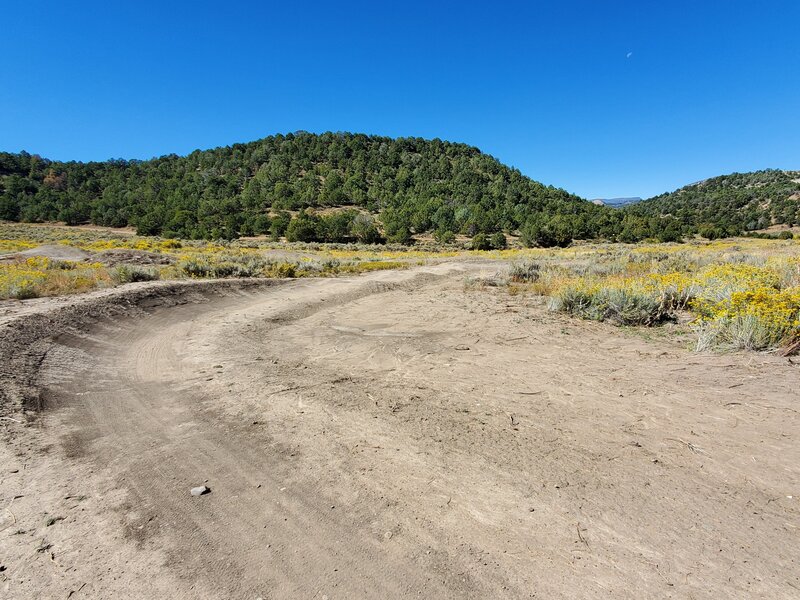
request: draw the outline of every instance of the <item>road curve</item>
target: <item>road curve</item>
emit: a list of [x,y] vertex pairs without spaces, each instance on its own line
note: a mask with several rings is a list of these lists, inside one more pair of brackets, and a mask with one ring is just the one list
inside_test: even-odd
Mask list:
[[[665,342],[645,342],[601,326],[571,322],[492,290],[464,292],[464,275],[488,268],[473,264],[445,264],[355,278],[299,280],[166,306],[151,306],[58,334],[35,372],[46,409],[35,427],[23,430],[11,422],[3,459],[18,472],[2,474],[8,511],[0,522],[0,542],[11,572],[0,585],[11,598],[55,597],[290,598],[536,598],[748,597],[752,593],[785,598],[798,588],[797,503],[787,497],[798,485],[794,366],[768,358],[695,356]],[[212,490],[199,498],[188,493],[197,484]]]

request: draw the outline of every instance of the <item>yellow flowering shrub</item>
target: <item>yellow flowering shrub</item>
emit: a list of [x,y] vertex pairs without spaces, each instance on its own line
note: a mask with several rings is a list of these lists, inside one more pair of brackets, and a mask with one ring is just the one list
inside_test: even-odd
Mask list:
[[111,280],[104,266],[97,263],[86,264],[69,261],[58,261],[43,257],[31,257],[24,260],[0,264],[0,298],[26,299],[30,298],[84,292],[111,284]]
[[406,262],[392,261],[370,261],[368,260],[349,265],[342,265],[338,267],[338,271],[344,273],[358,273],[371,272],[383,270],[403,269],[409,267],[410,263]]
[[45,280],[47,276],[45,272],[36,268],[32,268],[28,265],[24,263],[0,265],[0,297],[23,299],[35,297],[39,295],[36,290],[39,285]]
[[31,242],[19,240],[0,239],[0,254],[12,253],[36,247],[38,244]]
[[551,307],[580,317],[631,325],[653,325],[668,319],[675,311],[686,310],[694,316],[694,325],[700,337],[698,345],[701,349],[716,347],[759,349],[773,348],[800,337],[800,250],[797,245],[780,246],[788,251],[778,254],[770,251],[777,246],[765,244],[763,239],[751,245],[746,240],[735,245],[728,242],[681,249],[676,246],[635,248],[626,258],[612,257],[621,272],[602,266],[601,258],[588,275],[586,267],[575,268],[572,277],[561,278],[558,285],[550,287]]
[[698,240],[683,244],[644,244],[578,243],[567,248],[513,248],[489,251],[434,251],[427,247],[410,249],[314,244],[289,245],[252,240],[210,242],[135,236],[130,232],[70,228],[41,225],[0,224],[0,254],[10,254],[45,244],[66,244],[96,255],[109,250],[141,251],[160,255],[159,265],[120,272],[120,267],[36,258],[0,263],[0,298],[24,298],[80,292],[117,284],[145,276],[165,278],[200,277],[289,277],[332,276],[406,267],[435,258],[462,256],[474,259],[536,263],[535,275],[509,279],[509,293],[533,293],[549,297],[551,307],[574,315],[626,325],[655,325],[671,319],[680,311],[690,315],[698,335],[698,348],[772,348],[800,336],[800,240],[732,239],[709,242]]

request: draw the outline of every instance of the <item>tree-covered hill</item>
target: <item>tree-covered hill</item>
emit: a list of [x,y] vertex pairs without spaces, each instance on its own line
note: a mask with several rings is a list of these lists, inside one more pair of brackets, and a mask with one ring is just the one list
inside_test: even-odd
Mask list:
[[[36,222],[59,220],[72,224],[88,222],[109,226],[135,226],[140,233],[195,238],[224,238],[265,233],[300,240],[376,240],[384,236],[392,241],[406,242],[413,233],[433,232],[442,240],[457,234],[521,232],[528,243],[564,244],[575,238],[641,237],[663,229],[661,221],[625,217],[617,211],[591,204],[562,190],[540,184],[469,145],[416,138],[392,138],[344,133],[313,134],[302,132],[268,137],[258,141],[191,153],[185,157],[170,155],[145,161],[57,162],[26,153],[0,153],[0,219]],[[341,207],[327,217],[326,207]]]
[[739,173],[711,178],[647,200],[625,208],[628,213],[646,217],[659,216],[670,216],[679,220],[683,225],[710,237],[733,234],[765,228],[771,225],[784,224],[791,226],[800,223],[800,171],[763,170],[749,173]]

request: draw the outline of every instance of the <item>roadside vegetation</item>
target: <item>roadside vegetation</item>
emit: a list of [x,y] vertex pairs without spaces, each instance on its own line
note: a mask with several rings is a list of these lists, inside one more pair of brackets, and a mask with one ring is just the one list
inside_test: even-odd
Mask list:
[[5,299],[11,298],[23,300],[43,296],[49,296],[84,292],[103,287],[107,287],[113,284],[111,273],[99,263],[83,264],[73,261],[52,260],[46,257],[32,257],[0,265],[0,298]]
[[800,340],[800,242],[787,240],[738,239],[676,245],[602,245],[584,246],[557,251],[527,251],[526,256],[513,262],[507,275],[507,285],[512,294],[530,293],[547,297],[549,309],[586,319],[608,322],[616,325],[649,327],[679,321],[687,324],[696,333],[696,350],[770,350],[795,348]]
[[[206,278],[282,278],[331,276],[369,272],[388,269],[403,269],[432,257],[453,256],[455,252],[430,252],[405,248],[391,249],[384,246],[354,245],[286,244],[251,241],[220,242],[184,241],[121,234],[111,235],[106,231],[71,228],[8,224],[0,226],[0,299],[22,299],[78,293],[127,283],[165,279]],[[80,257],[75,259],[52,258],[46,254],[65,248],[79,253]],[[41,255],[26,255],[26,251],[45,247]]]
[[[267,240],[193,241],[137,236],[130,231],[0,223],[0,299],[22,299],[78,293],[132,282],[193,278],[270,278],[327,277],[409,267],[432,260],[457,256],[501,260],[509,264],[504,276],[472,282],[468,285],[503,287],[513,294],[531,294],[544,298],[551,310],[581,318],[632,327],[653,327],[673,322],[694,332],[696,349],[772,350],[796,347],[800,341],[800,240],[739,238],[713,241],[696,240],[681,244],[579,244],[564,248],[519,248],[507,248],[508,240],[501,235],[422,242],[415,247],[356,244],[277,243]],[[72,259],[62,259],[59,249],[79,254]],[[25,253],[43,245],[50,250],[38,254]]]

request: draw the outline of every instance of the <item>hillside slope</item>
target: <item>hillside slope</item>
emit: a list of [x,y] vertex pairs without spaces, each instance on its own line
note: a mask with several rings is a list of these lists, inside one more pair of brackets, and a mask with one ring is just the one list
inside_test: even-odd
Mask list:
[[749,173],[737,173],[711,178],[644,201],[625,208],[627,212],[642,216],[670,216],[676,218],[684,224],[698,230],[718,228],[727,234],[759,229],[778,224],[794,225],[800,222],[800,171],[763,170]]
[[[473,147],[434,139],[380,137],[345,133],[300,133],[267,137],[258,141],[191,153],[184,157],[171,155],[144,161],[58,162],[25,153],[0,153],[0,219],[34,221],[62,220],[72,224],[86,222],[110,226],[135,225],[140,233],[195,238],[213,238],[266,233],[282,236],[289,223],[289,213],[308,208],[353,207],[338,223],[328,223],[326,234],[319,234],[319,216],[301,213],[294,231],[296,239],[344,239],[351,235],[355,215],[380,212],[383,232],[394,241],[408,241],[410,234],[431,231],[469,234],[519,230],[528,222],[560,225],[566,237],[593,237],[599,233],[613,234],[620,218],[565,191],[533,181]],[[365,214],[359,238],[375,239],[376,229]]]

